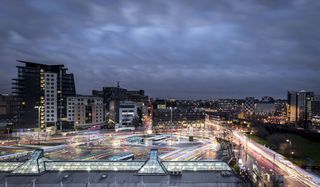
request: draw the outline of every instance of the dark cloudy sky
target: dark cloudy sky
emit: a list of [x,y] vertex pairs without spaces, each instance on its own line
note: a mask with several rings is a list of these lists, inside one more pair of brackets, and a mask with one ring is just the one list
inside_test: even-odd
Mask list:
[[1,0],[0,15],[0,92],[11,92],[10,82],[16,75],[16,59],[28,60],[48,64],[65,64],[75,75],[77,92],[81,94],[91,93],[91,89],[98,89],[104,86],[115,85],[115,81],[120,81],[122,86],[129,89],[145,89],[147,94],[154,97],[197,98],[220,98],[270,95],[276,97],[285,97],[287,90],[312,90],[320,94],[320,0],[235,0],[211,1],[201,0],[136,0],[121,1],[117,0],[86,1],[70,0]]

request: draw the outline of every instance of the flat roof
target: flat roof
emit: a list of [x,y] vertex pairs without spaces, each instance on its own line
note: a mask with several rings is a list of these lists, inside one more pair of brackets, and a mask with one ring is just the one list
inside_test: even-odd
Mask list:
[[248,186],[241,179],[228,170],[230,176],[223,176],[222,171],[210,172],[184,172],[179,176],[166,175],[154,176],[145,176],[137,175],[133,172],[127,172],[123,171],[117,172],[109,171],[107,172],[47,172],[41,175],[35,176],[17,176],[4,173],[0,173],[0,184],[14,185],[18,187],[23,186],[65,186],[63,187],[72,186],[106,186],[107,183],[110,186],[155,186],[194,186],[195,183],[198,186],[226,186],[230,187],[235,186]]
[[43,149],[37,149],[31,155],[29,160],[25,162],[0,162],[0,186],[4,185],[21,186],[103,186],[129,186],[194,186],[195,183],[198,186],[247,186],[238,176],[234,174],[230,167],[227,163],[220,161],[161,161],[158,155],[157,149],[151,149],[149,159],[145,161],[107,161],[103,160],[89,161],[78,161],[74,160],[64,161],[54,161],[43,158]]

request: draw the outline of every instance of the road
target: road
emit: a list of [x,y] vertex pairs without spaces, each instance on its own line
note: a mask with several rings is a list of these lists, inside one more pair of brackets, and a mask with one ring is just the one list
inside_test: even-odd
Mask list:
[[[59,136],[47,136],[45,140],[44,137],[40,136],[40,143],[38,146],[38,133],[31,133],[21,134],[21,139],[19,147],[23,148],[27,147],[32,149],[43,148],[45,152],[45,156],[49,159],[57,160],[74,159],[86,160],[107,159],[115,155],[125,152],[131,152],[135,155],[135,159],[147,159],[150,148],[158,148],[162,159],[167,160],[209,160],[216,159],[216,153],[219,149],[219,146],[213,137],[209,138],[207,133],[203,131],[195,132],[196,137],[194,142],[188,142],[188,129],[176,129],[168,134],[163,134],[167,138],[157,141],[153,141],[153,138],[159,135],[151,134],[150,129],[146,129],[148,133],[144,133],[140,131],[132,132],[89,131],[73,132]],[[133,140],[137,137],[143,137],[144,142],[128,141],[133,136]],[[10,159],[19,156],[18,152],[10,155]],[[30,153],[30,149],[28,151],[24,151],[24,155]],[[3,160],[6,160],[8,157],[4,155]],[[31,141],[33,144],[29,144]],[[6,148],[8,145],[4,145]]]
[[293,164],[284,157],[281,155],[272,150],[257,143],[253,141],[248,141],[247,137],[236,130],[232,131],[234,137],[241,142],[242,145],[247,146],[247,149],[255,159],[261,163],[265,163],[266,167],[271,169],[275,166],[280,169],[279,174],[283,174],[287,177],[289,177],[291,182],[293,186],[309,186],[311,187],[320,185],[320,178],[317,176],[304,170]]
[[285,186],[309,186],[311,187],[316,186],[320,186],[320,180],[319,176],[304,170],[297,166],[293,164],[287,159],[285,157],[270,149],[253,141],[237,130],[231,129],[227,126],[221,124],[227,124],[223,121],[217,121],[215,120],[211,121],[207,120],[206,123],[209,126],[214,127],[216,136],[225,137],[227,133],[232,135],[232,141],[237,144],[241,145],[247,154],[243,154],[243,149],[240,155],[243,161],[247,161],[246,164],[247,167],[252,168],[252,164],[255,163],[257,164],[268,173],[273,173],[277,175],[283,175],[285,179]]

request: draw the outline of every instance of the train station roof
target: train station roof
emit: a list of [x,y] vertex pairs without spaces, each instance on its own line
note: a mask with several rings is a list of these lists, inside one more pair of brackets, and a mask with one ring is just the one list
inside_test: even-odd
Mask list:
[[45,172],[53,172],[76,171],[111,171],[115,172],[120,171],[132,172],[138,175],[167,175],[173,172],[191,171],[195,172],[204,171],[231,171],[230,167],[227,163],[220,161],[161,161],[158,155],[157,150],[151,148],[149,160],[143,161],[113,161],[97,160],[93,161],[71,160],[67,160],[57,161],[49,160],[43,157],[43,150],[39,149],[33,152],[29,160],[25,162],[0,162],[0,172],[7,172],[13,175],[37,175],[42,174]]

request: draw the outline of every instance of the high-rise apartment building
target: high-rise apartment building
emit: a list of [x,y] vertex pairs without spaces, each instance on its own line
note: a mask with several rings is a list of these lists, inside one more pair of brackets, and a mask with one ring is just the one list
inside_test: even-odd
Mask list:
[[307,92],[303,90],[303,91],[298,92],[294,91],[288,91],[287,100],[288,104],[287,109],[287,115],[289,122],[293,122],[294,123],[300,121],[307,121],[311,120],[312,114],[312,108],[311,106],[314,95],[314,93],[312,92]]
[[17,128],[27,129],[32,128],[38,128],[43,129],[47,127],[56,127],[61,130],[67,123],[67,112],[66,108],[67,102],[66,97],[75,96],[76,92],[75,87],[73,74],[67,73],[67,69],[62,65],[49,65],[23,61],[17,61],[23,64],[22,66],[17,66],[18,72],[18,77],[14,79],[13,85],[14,93],[17,99]]

